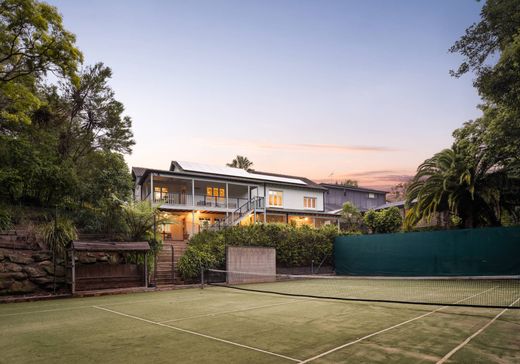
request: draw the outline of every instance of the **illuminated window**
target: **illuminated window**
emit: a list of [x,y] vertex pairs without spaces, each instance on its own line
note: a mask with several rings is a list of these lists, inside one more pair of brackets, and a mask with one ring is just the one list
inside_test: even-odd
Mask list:
[[206,190],[206,194],[207,196],[216,197],[225,197],[225,189],[223,188],[213,187],[209,186]]
[[283,192],[281,191],[274,191],[270,190],[269,193],[269,205],[271,206],[275,206],[282,207],[283,205]]
[[168,192],[168,188],[166,187],[161,187],[155,186],[154,189],[154,199],[157,200],[162,200],[167,198]]
[[368,193],[368,198],[371,199],[375,199],[376,197],[374,193]]
[[304,208],[316,208],[316,198],[314,197],[304,197]]

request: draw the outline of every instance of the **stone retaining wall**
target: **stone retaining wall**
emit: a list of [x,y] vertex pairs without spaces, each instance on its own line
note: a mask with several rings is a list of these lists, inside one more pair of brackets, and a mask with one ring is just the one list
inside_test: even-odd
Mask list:
[[[52,261],[52,255],[50,251],[36,250],[21,250],[0,248],[0,296],[12,295],[45,293],[54,292],[54,280],[56,276],[56,288],[57,292],[69,291],[70,287],[67,285],[65,264],[62,259],[57,259],[56,270]],[[76,255],[76,264],[113,263],[117,263],[121,257],[106,253],[83,253]]]
[[47,251],[0,249],[0,295],[11,295],[53,291],[54,283],[54,279],[56,276],[56,286],[58,290],[64,290],[66,283],[65,277],[66,273],[63,261],[58,261],[55,269],[52,261],[51,253]]

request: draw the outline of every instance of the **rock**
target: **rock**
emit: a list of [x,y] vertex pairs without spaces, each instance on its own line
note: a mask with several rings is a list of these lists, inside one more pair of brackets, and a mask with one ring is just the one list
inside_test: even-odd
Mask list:
[[52,256],[50,252],[42,251],[41,252],[37,252],[32,255],[32,257],[35,262],[39,262],[43,261],[50,260]]
[[[54,280],[55,279],[51,276],[42,276],[44,277],[39,277],[31,278],[31,281],[40,285],[45,285],[52,284]],[[52,285],[51,286],[52,288]]]
[[23,271],[29,275],[29,277],[33,278],[42,277],[47,275],[47,272],[43,269],[40,267],[28,266],[24,266],[23,269]]
[[91,264],[96,262],[96,257],[90,254],[86,254],[88,255],[81,255],[79,258],[80,263],[85,264]]
[[38,287],[33,283],[27,280],[23,280],[25,281],[17,281],[12,284],[9,289],[9,292],[14,294],[31,293],[36,291]]
[[101,256],[97,258],[97,261],[100,262],[107,262],[109,261],[109,257],[105,255],[103,256]]
[[49,274],[53,274],[54,270],[53,269],[53,263],[50,261],[43,261],[39,263],[38,262],[38,266],[42,268],[44,270]]
[[5,255],[3,254],[4,253],[0,251],[0,261],[3,261],[5,259]]
[[10,287],[15,281],[15,280],[8,278],[0,278],[0,290],[6,289]]
[[21,264],[29,264],[33,263],[33,261],[31,257],[23,254],[17,253],[12,253],[7,255],[8,258],[11,262]]
[[[54,266],[52,262],[48,261],[46,261],[38,263],[39,268],[40,267],[46,272],[50,275],[54,275],[55,274],[54,270]],[[66,272],[65,267],[61,265],[57,265],[56,268],[56,275],[59,276],[64,276]]]
[[26,279],[27,275],[25,273],[21,272],[6,272],[4,273],[0,273],[0,281],[4,280],[4,279],[8,280],[12,279],[17,280],[22,280]]
[[22,271],[22,267],[20,265],[13,263],[6,262],[2,262],[1,264],[0,262],[0,272],[20,272]]

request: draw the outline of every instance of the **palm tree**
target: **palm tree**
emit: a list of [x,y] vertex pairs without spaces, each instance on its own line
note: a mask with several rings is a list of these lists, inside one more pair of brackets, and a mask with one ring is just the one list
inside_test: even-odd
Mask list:
[[248,158],[243,156],[238,155],[233,159],[231,163],[225,164],[229,167],[238,168],[243,169],[247,171],[251,169],[250,167],[254,164]]
[[457,216],[464,227],[493,226],[500,226],[502,213],[517,214],[513,205],[507,203],[508,199],[504,198],[511,190],[513,180],[502,170],[482,156],[467,157],[458,147],[454,146],[450,149],[446,149],[436,154],[418,167],[417,172],[406,192],[406,203],[410,208],[406,215],[405,224],[408,228],[413,226],[423,219],[428,221],[437,213],[442,212]]

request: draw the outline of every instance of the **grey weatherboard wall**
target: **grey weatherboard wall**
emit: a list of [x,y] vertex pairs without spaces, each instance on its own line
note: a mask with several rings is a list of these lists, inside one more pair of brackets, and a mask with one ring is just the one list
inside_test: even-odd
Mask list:
[[335,239],[334,248],[335,267],[337,275],[379,276],[461,276],[514,275],[520,275],[520,227],[511,227],[507,228],[488,228],[406,233],[349,236],[340,236]]
[[[385,193],[378,191],[360,190],[345,188],[338,186],[331,187],[327,185],[324,186],[329,189],[325,194],[325,207],[327,211],[341,209],[344,203],[348,201],[352,203],[362,211],[373,209],[384,204],[385,204]],[[375,198],[368,198],[369,193],[374,193]]]

